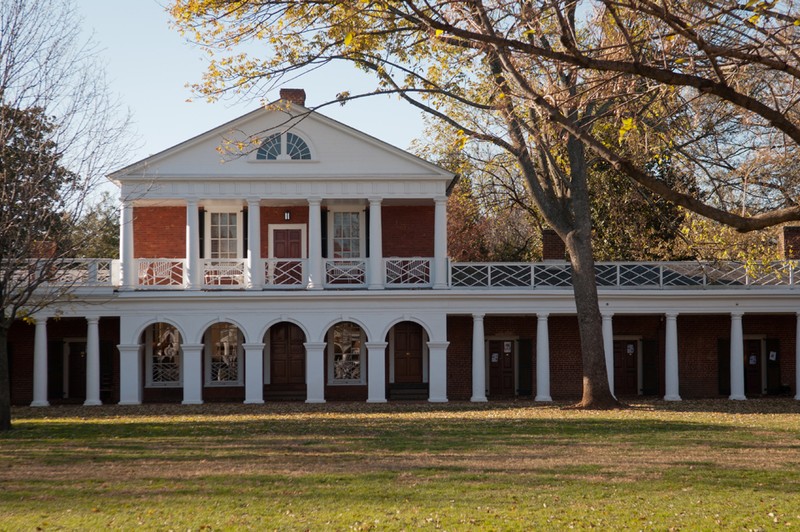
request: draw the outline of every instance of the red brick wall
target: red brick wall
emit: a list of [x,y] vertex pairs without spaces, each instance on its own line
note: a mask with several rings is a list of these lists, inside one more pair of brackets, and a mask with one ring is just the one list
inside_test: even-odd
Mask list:
[[576,316],[549,316],[548,321],[550,356],[550,378],[551,398],[556,399],[575,399],[580,398],[582,391],[582,370],[581,347]]
[[447,350],[447,395],[449,400],[469,400],[472,393],[472,380],[471,376],[472,368],[472,316],[447,316],[447,336],[449,343]]
[[800,258],[800,226],[785,226],[779,238],[779,251],[782,251],[784,259],[796,259]]
[[382,206],[381,210],[383,257],[432,257],[434,253],[434,206]]
[[[267,207],[261,206],[260,211],[261,235],[261,258],[267,258],[269,255],[269,224],[303,224],[308,226],[309,210],[307,206]],[[290,212],[291,219],[287,221],[283,218],[286,211]],[[308,240],[308,229],[305,236]],[[308,254],[308,250],[306,250],[306,255]]]
[[134,258],[184,258],[186,251],[186,207],[134,207],[133,211],[134,221]]
[[557,260],[561,261],[565,260],[566,254],[565,244],[554,230],[550,229],[544,229],[542,232],[542,256],[543,260]]

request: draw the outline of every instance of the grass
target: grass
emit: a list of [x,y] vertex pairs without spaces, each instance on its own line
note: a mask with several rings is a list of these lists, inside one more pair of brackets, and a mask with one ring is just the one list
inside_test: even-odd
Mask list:
[[516,530],[577,528],[687,530],[722,529],[767,530],[800,528],[800,404],[788,400],[645,402],[617,412],[582,412],[530,403],[368,404],[171,405],[28,408],[14,409],[14,430],[0,436],[0,530],[103,529],[214,530],[237,529],[318,530],[467,529]]

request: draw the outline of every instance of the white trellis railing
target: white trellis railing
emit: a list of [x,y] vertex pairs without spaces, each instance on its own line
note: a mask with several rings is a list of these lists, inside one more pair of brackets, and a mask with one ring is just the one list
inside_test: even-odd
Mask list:
[[[795,260],[754,265],[732,262],[684,262],[596,263],[595,268],[598,288],[649,288],[653,289],[770,286],[793,286],[800,283],[798,272],[800,268]],[[571,266],[566,263],[450,263],[450,281],[452,287],[482,288],[571,288]]]
[[161,258],[157,259],[137,259],[137,287],[141,289],[176,289],[184,287],[184,279],[185,263],[184,259],[168,259]]
[[384,259],[386,282],[386,287],[396,287],[400,288],[404,287],[421,288],[432,286],[432,279],[431,274],[433,258],[420,258],[388,258]]
[[358,288],[366,285],[366,264],[365,260],[357,259],[325,259],[325,284],[331,286],[339,288],[344,287]]
[[201,259],[203,286],[209,288],[243,288],[245,285],[245,263],[244,259]]
[[306,259],[269,259],[264,262],[265,288],[278,288],[282,289],[291,288],[303,288],[306,284]]

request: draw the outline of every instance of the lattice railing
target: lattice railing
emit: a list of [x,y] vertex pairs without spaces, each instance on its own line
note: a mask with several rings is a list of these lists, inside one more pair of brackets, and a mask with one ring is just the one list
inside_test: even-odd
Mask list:
[[269,259],[264,262],[265,284],[266,288],[276,287],[283,288],[300,288],[306,285],[305,278],[306,259]]
[[220,287],[231,288],[245,287],[245,266],[244,259],[202,259],[203,286],[218,288]]
[[388,258],[384,260],[386,276],[386,287],[426,287],[432,285],[431,274],[432,258]]
[[[792,260],[757,265],[729,262],[674,262],[634,263],[596,263],[595,270],[598,288],[640,288],[661,289],[701,287],[768,286],[793,286],[800,283],[798,272],[800,265]],[[538,288],[571,288],[571,266],[566,263],[450,263],[451,287],[498,288],[517,287]]]
[[366,284],[366,264],[364,260],[352,259],[325,259],[325,277],[327,285],[356,287]]
[[184,285],[184,274],[185,264],[183,259],[137,259],[137,287],[143,289],[155,289],[182,288]]

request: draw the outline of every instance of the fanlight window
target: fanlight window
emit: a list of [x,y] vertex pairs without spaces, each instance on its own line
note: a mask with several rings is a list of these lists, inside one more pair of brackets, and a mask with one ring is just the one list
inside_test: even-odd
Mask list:
[[256,160],[311,160],[311,153],[308,144],[299,136],[293,133],[289,132],[284,134],[278,133],[269,136],[262,144],[256,152]]

